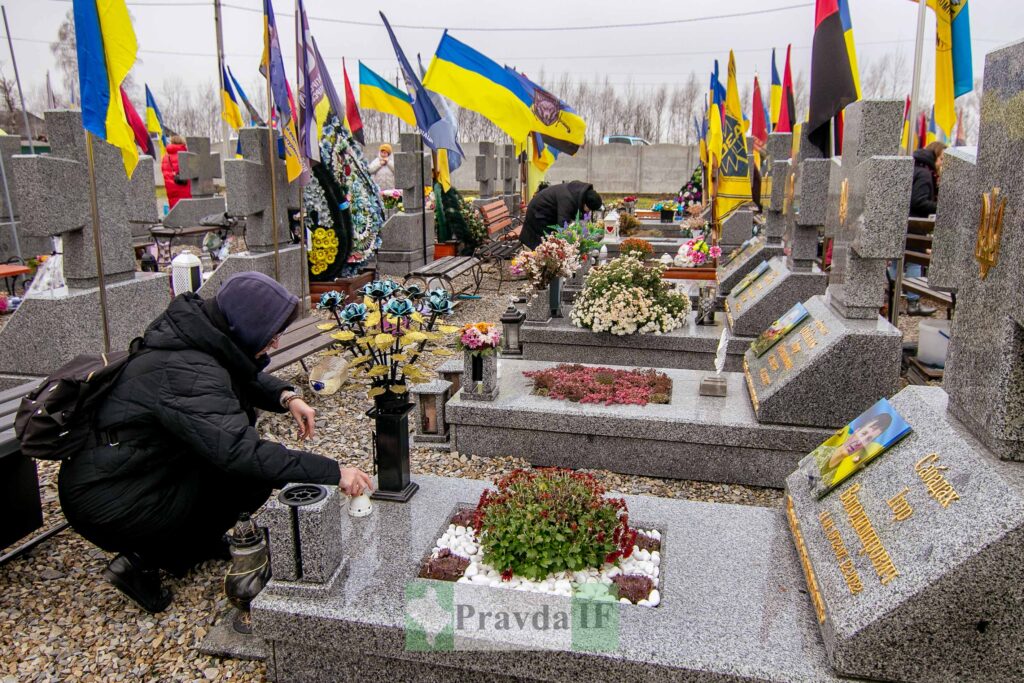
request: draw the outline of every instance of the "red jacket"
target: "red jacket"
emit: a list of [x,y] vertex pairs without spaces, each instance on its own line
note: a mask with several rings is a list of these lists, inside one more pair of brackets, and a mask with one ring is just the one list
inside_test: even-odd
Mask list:
[[186,145],[170,144],[166,148],[166,153],[163,158],[161,165],[162,172],[164,179],[169,205],[172,209],[179,200],[191,198],[190,182],[186,179],[183,184],[176,183],[175,179],[180,171],[178,157],[179,152],[188,151]]

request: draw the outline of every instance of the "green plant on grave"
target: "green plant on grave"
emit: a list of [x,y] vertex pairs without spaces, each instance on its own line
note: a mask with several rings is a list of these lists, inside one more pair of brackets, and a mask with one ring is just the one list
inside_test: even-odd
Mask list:
[[515,575],[532,580],[542,580],[554,573],[595,568],[631,555],[637,532],[629,528],[627,508],[623,499],[606,498],[604,488],[590,475],[556,467],[532,470],[515,470],[498,481],[495,489],[488,489],[482,494],[474,516],[473,525],[480,536],[485,562],[502,571],[502,579],[509,580]]

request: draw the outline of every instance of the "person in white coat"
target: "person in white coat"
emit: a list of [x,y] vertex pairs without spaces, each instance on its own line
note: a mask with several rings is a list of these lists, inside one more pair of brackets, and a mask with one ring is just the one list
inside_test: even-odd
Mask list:
[[388,190],[395,188],[395,169],[394,162],[392,158],[392,148],[390,144],[385,143],[380,146],[378,156],[370,163],[368,168],[375,182],[381,190]]

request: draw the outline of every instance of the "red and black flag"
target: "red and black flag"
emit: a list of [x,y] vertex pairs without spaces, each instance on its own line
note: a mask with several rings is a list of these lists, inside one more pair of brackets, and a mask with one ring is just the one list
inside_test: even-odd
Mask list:
[[858,99],[857,80],[851,60],[838,0],[816,0],[815,21],[815,30],[812,43],[812,54],[808,124],[808,138],[827,157],[831,157],[831,120],[849,104]]
[[347,126],[355,139],[361,144],[365,144],[362,120],[351,84],[348,76],[344,58],[343,59],[343,71],[345,90],[345,106],[344,119]]
[[793,132],[793,128],[797,121],[791,66],[791,45],[788,45],[784,70],[779,118],[777,123],[773,129],[774,132]]

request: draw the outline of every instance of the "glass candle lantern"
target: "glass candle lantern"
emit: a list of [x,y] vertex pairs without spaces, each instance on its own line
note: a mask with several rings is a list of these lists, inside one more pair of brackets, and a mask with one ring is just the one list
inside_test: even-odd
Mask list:
[[419,398],[422,402],[421,419],[421,428],[423,433],[428,434],[437,434],[437,405],[436,396],[432,394],[424,394]]
[[523,351],[521,336],[521,327],[526,318],[525,313],[520,312],[515,305],[514,300],[510,298],[509,305],[500,318],[502,325],[501,354],[507,356],[518,355],[522,355]]
[[409,390],[416,403],[417,412],[414,424],[416,428],[412,443],[418,447],[445,449],[450,448],[448,428],[445,411],[450,395],[451,383],[444,380],[436,380],[427,383],[415,385]]

